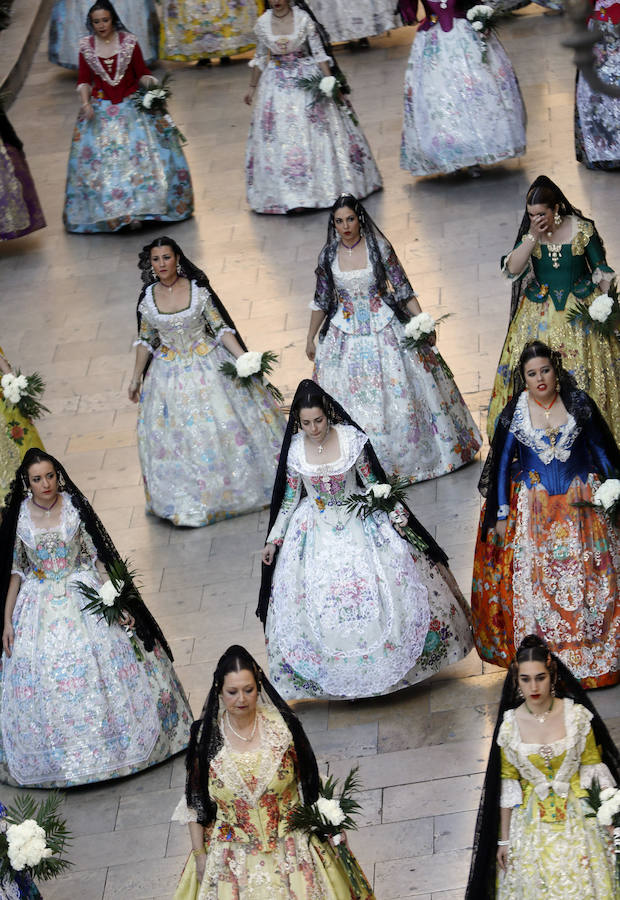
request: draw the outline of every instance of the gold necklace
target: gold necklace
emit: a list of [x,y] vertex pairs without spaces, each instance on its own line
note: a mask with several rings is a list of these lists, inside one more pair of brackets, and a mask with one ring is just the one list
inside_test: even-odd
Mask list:
[[529,707],[525,700],[525,705],[527,710],[541,725],[545,723],[553,708],[554,704],[554,699],[552,697],[550,707],[545,712],[541,714],[537,714],[533,712]]

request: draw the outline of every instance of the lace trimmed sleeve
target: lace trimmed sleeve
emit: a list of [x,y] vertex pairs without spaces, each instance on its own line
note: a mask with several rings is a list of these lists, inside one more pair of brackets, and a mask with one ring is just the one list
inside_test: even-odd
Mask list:
[[286,478],[286,486],[283,499],[282,504],[273,527],[268,535],[266,543],[272,543],[278,546],[282,545],[292,514],[297,507],[301,498],[302,482],[301,474],[287,467]]
[[313,59],[316,64],[324,62],[331,66],[333,62],[332,58],[326,54],[323,44],[318,34],[315,24],[309,16],[305,13],[305,19],[302,27]]
[[269,61],[269,48],[264,35],[264,23],[259,19],[255,27],[255,32],[257,40],[254,56],[247,65],[251,68],[257,67],[262,72],[266,67]]
[[235,334],[235,330],[227,326],[214,303],[207,289],[201,289],[204,295],[203,300],[203,318],[207,324],[208,330],[213,334],[216,344],[220,342],[223,335],[227,332]]
[[13,560],[11,574],[15,574],[19,575],[22,581],[25,579],[25,574],[28,567],[28,561],[26,551],[24,545],[18,535],[16,534],[13,555]]
[[503,808],[511,808],[521,805],[523,798],[518,769],[509,761],[503,748],[501,750],[501,782],[500,805]]
[[594,779],[598,780],[601,789],[616,786],[612,775],[607,766],[602,762],[600,753],[591,726],[586,739],[585,747],[581,755],[580,764],[580,786],[584,789],[588,789],[591,785]]
[[171,821],[184,825],[194,822],[197,822],[197,812],[188,806],[185,795],[183,794],[171,816]]
[[152,352],[156,349],[160,342],[158,333],[153,324],[149,321],[147,309],[143,300],[139,307],[140,317],[140,327],[137,339],[132,346],[142,345]]

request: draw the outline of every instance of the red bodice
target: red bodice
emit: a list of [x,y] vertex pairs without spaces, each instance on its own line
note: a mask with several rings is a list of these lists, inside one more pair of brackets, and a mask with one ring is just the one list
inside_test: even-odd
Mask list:
[[84,37],[80,42],[78,77],[78,85],[87,84],[91,86],[93,98],[104,99],[116,104],[137,91],[141,77],[152,74],[146,65],[139,45],[134,35],[124,32],[119,32],[120,52],[106,61],[95,54],[95,36]]

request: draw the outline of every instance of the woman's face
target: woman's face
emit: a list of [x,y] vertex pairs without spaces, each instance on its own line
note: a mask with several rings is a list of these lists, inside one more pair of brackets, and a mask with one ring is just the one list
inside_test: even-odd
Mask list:
[[557,205],[552,208],[544,204],[535,204],[533,205],[527,204],[526,209],[532,225],[546,231],[552,231],[554,224],[554,215],[558,212],[559,206]]
[[166,282],[173,281],[176,276],[178,257],[171,246],[152,247],[150,258],[151,264],[155,274],[161,281]]
[[286,14],[290,8],[289,0],[271,0],[270,4],[277,17],[278,16],[282,16]]
[[328,428],[328,420],[326,414],[320,407],[316,406],[317,407],[305,408],[300,409],[299,414],[300,424],[303,431],[312,441],[319,444],[325,439]]
[[360,236],[360,226],[359,219],[355,212],[348,205],[335,210],[334,215],[334,223],[337,231],[341,239],[348,245],[354,244]]
[[224,678],[221,693],[222,700],[227,711],[231,717],[238,717],[245,718],[255,711],[258,697],[258,691],[256,682],[253,672],[249,670],[241,670],[241,671],[228,673]]
[[27,473],[29,486],[32,492],[33,498],[39,505],[49,507],[54,501],[58,492],[58,482],[56,470],[52,464],[48,462],[33,463],[28,469]]
[[551,679],[550,674],[544,663],[536,661],[529,661],[518,664],[518,685],[522,692],[526,702],[532,702],[536,704],[544,705],[549,703],[551,696]]
[[91,24],[97,36],[102,39],[105,40],[110,38],[114,31],[111,13],[107,10],[97,9],[91,15]]
[[523,371],[526,387],[531,396],[544,403],[552,397],[556,391],[556,385],[557,379],[555,371],[550,360],[545,357],[534,357],[525,363]]

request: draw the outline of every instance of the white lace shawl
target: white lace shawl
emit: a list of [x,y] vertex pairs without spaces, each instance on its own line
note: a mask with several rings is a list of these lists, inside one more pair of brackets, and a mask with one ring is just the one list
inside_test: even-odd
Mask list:
[[533,428],[527,398],[527,390],[523,390],[519,398],[514,411],[510,431],[518,441],[535,452],[543,464],[548,465],[555,459],[564,462],[569,459],[572,447],[581,430],[573,417],[569,412],[567,423],[560,428],[557,440],[553,446],[545,440],[545,430]]

